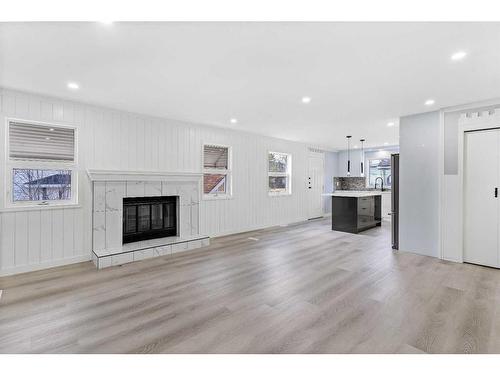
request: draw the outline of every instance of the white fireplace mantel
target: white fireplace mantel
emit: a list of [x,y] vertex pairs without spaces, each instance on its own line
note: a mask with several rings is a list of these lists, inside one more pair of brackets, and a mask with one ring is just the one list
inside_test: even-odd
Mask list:
[[91,181],[169,181],[176,182],[174,181],[197,182],[202,178],[202,173],[188,172],[176,172],[154,171],[131,171],[109,170],[104,170],[88,169],[87,174]]
[[[200,202],[202,173],[181,172],[142,171],[98,170],[88,169],[87,173],[92,183],[92,226],[93,260],[98,268],[121,264],[156,256],[171,255],[178,252],[200,248],[209,245],[209,238],[200,234]],[[133,197],[149,197],[152,196],[177,196],[177,235],[155,240],[153,244],[150,240],[135,242],[132,248],[129,244],[123,246],[123,199]]]

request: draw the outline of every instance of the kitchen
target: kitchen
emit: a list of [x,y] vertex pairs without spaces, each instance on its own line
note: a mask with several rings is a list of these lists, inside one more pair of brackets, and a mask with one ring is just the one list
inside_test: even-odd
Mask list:
[[337,167],[336,172],[333,176],[326,176],[332,180],[332,184],[327,184],[327,192],[323,194],[326,200],[325,205],[329,205],[332,213],[332,230],[342,231],[356,234],[368,229],[387,225],[391,225],[392,239],[392,247],[397,250],[398,244],[397,217],[397,181],[399,173],[399,146],[370,147],[364,148],[365,140],[360,138],[359,144],[352,145],[352,136],[347,136],[347,149],[337,153]]

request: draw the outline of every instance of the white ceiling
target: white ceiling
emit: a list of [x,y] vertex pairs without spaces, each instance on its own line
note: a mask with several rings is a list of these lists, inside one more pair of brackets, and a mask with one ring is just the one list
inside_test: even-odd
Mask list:
[[[99,23],[41,23],[0,24],[0,86],[62,97],[150,115],[238,129],[337,149],[346,148],[345,135],[352,135],[355,142],[366,137],[368,146],[398,143],[398,128],[385,125],[401,116],[447,106],[500,97],[500,23],[114,23],[110,25]],[[450,61],[450,54],[462,49],[469,54],[463,61]],[[72,91],[66,87],[68,81],[79,82],[80,90]],[[422,104],[429,98],[437,100],[432,108]],[[303,95],[313,98],[309,104],[300,103]],[[229,122],[232,117],[239,119],[237,125]]]

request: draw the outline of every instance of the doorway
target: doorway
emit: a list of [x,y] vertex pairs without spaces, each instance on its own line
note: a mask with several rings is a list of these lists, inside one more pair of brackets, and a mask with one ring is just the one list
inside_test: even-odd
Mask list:
[[466,131],[464,135],[464,173],[463,188],[464,206],[463,217],[464,233],[463,237],[464,251],[463,257],[464,262],[500,268],[499,257],[499,232],[500,218],[499,214],[500,202],[499,194],[500,180],[500,129],[487,129],[489,130]]
[[323,199],[322,195],[324,190],[324,164],[325,160],[323,152],[314,151],[310,150],[308,160],[308,179],[306,183],[306,187],[308,196],[308,219],[322,217],[323,213]]

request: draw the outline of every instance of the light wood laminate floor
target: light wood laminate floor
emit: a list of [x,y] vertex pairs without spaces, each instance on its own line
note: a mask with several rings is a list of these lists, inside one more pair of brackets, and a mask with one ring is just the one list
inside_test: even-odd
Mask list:
[[284,227],[278,227],[215,239],[210,247],[171,257],[162,257],[97,271],[90,262],[10,277],[0,278],[0,289],[4,289],[0,304],[0,352],[7,353],[356,353],[477,353],[500,352],[500,270],[471,265],[451,263],[428,257],[391,251],[389,224],[355,235],[330,231],[330,220],[325,219]]

